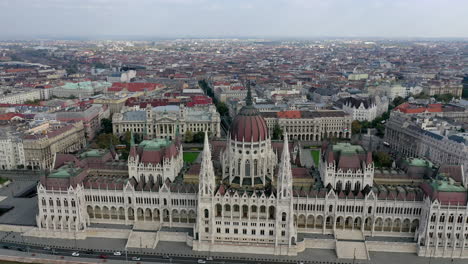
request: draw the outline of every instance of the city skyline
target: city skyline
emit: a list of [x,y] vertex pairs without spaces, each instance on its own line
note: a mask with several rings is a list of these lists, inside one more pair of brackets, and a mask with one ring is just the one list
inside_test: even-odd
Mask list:
[[428,1],[413,0],[409,1],[368,0],[358,1],[337,0],[329,1],[280,0],[270,1],[261,0],[249,1],[177,0],[139,0],[130,2],[121,0],[86,0],[82,1],[46,0],[42,1],[30,0],[5,0],[0,2],[0,6],[4,12],[0,18],[0,23],[6,25],[0,32],[0,39],[63,38],[118,38],[141,39],[176,38],[227,38],[231,37],[260,38],[318,38],[329,37],[364,38],[467,38],[468,18],[461,13],[468,8],[468,2],[459,0],[443,1],[432,0]]

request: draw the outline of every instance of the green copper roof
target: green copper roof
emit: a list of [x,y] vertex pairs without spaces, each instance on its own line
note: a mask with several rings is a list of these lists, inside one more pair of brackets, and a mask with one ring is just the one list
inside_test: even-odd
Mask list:
[[157,138],[158,139],[146,140],[143,141],[138,145],[146,150],[158,150],[165,147],[169,146],[171,143],[171,141],[167,139]]
[[408,165],[412,166],[421,167],[433,167],[433,164],[429,161],[422,159],[415,158],[407,159]]
[[334,144],[333,147],[333,151],[341,152],[343,154],[348,154],[363,153],[365,152],[361,145],[353,145],[349,143],[345,142],[339,142],[341,143]]
[[48,175],[48,178],[68,178],[73,177],[80,173],[83,170],[80,168],[76,168],[72,167],[69,165],[65,165],[54,171],[52,173]]
[[106,152],[105,150],[95,149],[84,152],[80,156],[81,158],[92,157],[99,157],[103,156]]
[[430,184],[432,187],[434,189],[441,192],[464,192],[466,191],[464,187],[460,185],[456,185],[454,180],[452,178],[444,176],[445,175],[438,175],[437,179],[432,181]]

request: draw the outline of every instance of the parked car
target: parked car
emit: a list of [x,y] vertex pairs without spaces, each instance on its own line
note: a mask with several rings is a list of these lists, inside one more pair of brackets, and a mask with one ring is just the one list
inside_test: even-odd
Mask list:
[[199,259],[198,262],[200,264],[204,264],[207,262],[205,260],[201,259]]
[[80,254],[78,252],[74,252],[73,251],[72,256],[77,257],[79,257]]
[[165,255],[164,254],[163,259],[170,259],[170,256],[169,255]]
[[132,261],[139,261],[143,260],[139,257],[136,256],[132,257]]
[[205,259],[208,261],[212,261],[213,259],[214,258],[210,256]]
[[94,254],[94,251],[90,249],[88,249],[88,251],[87,249],[85,253],[88,254]]
[[107,255],[103,254],[102,254],[98,257],[102,259],[106,259],[109,257]]
[[117,251],[112,254],[115,256],[120,256],[123,254],[119,251]]
[[44,250],[51,250],[51,247],[47,246],[42,249]]

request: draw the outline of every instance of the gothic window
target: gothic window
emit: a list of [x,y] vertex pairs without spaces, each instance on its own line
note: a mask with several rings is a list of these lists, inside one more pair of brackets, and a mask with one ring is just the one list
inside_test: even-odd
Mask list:
[[205,208],[204,213],[205,218],[208,218],[209,216],[209,211],[210,210],[206,209]]
[[439,219],[439,222],[445,222],[445,216],[446,215],[442,214]]
[[238,162],[238,171],[237,169],[239,176],[241,173],[241,159],[239,159]]
[[351,189],[351,183],[352,182],[348,181],[346,183],[345,189],[346,191],[350,191]]
[[245,164],[245,175],[246,177],[250,177],[251,176],[250,167],[250,162],[248,159]]
[[360,189],[360,182],[356,182],[355,185],[355,191],[359,191]]
[[258,174],[258,161],[256,158],[254,161],[254,176],[257,176]]
[[286,212],[283,212],[282,215],[282,221],[286,221],[286,216],[287,216]]

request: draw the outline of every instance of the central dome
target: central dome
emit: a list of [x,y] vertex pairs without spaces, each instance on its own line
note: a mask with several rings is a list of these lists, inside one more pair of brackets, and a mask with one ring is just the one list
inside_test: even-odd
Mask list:
[[260,114],[260,113],[252,104],[252,100],[250,88],[250,85],[248,85],[248,91],[246,101],[246,106],[244,106],[236,116],[233,122],[230,131],[232,141],[233,140],[249,142],[254,142],[263,141],[268,138],[268,128],[264,119]]

